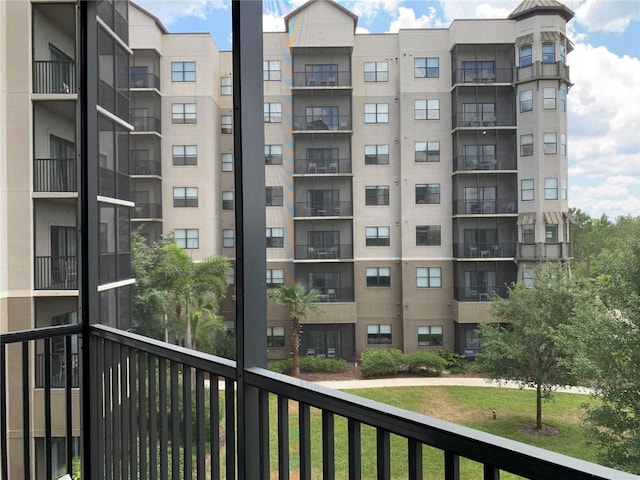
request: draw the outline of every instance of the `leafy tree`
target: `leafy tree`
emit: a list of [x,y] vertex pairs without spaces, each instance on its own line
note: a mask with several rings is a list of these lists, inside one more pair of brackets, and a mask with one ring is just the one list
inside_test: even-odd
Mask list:
[[269,289],[268,294],[269,298],[273,299],[275,303],[289,310],[291,318],[291,336],[293,348],[292,365],[291,375],[295,377],[299,376],[300,372],[300,365],[299,350],[302,334],[302,326],[301,324],[309,313],[318,313],[322,310],[314,304],[324,297],[319,290],[315,289],[308,290],[303,284],[298,282],[292,287],[282,286],[276,289]]
[[566,267],[548,265],[538,270],[534,288],[527,288],[522,281],[511,286],[507,298],[496,297],[492,300],[491,307],[493,315],[500,323],[480,325],[482,348],[477,357],[478,364],[496,380],[513,380],[536,389],[536,429],[542,429],[542,399],[550,397],[556,386],[575,385],[576,379],[570,361],[571,353],[563,348],[557,338],[557,330],[560,325],[570,322],[579,295]]
[[156,269],[152,272],[152,281],[168,291],[173,301],[176,319],[184,324],[185,340],[185,347],[193,349],[192,320],[192,314],[198,311],[198,299],[204,296],[215,311],[227,292],[227,280],[226,273],[230,266],[228,260],[221,256],[209,257],[197,263],[182,249],[173,243],[162,246],[161,251],[162,255]]

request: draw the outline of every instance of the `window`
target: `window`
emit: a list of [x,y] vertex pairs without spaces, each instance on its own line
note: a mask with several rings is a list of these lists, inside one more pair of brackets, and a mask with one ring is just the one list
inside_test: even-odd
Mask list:
[[390,246],[390,228],[386,226],[371,226],[365,228],[366,246]]
[[529,156],[533,155],[534,151],[533,138],[533,134],[526,134],[520,136],[520,156]]
[[533,90],[524,90],[520,92],[520,112],[533,111]]
[[415,142],[415,162],[440,162],[440,141],[431,141],[429,142]]
[[566,134],[560,134],[560,153],[561,155],[565,155],[567,154],[566,145]]
[[171,76],[172,82],[196,82],[196,62],[171,62]]
[[264,151],[265,155],[265,165],[281,165],[283,162],[283,149],[282,145],[265,145]]
[[542,44],[542,63],[555,63],[555,43],[551,42],[546,42]]
[[365,161],[365,165],[389,165],[389,144],[382,144],[380,145],[364,145]]
[[281,60],[267,60],[263,62],[263,81],[281,81],[282,75]]
[[545,243],[558,243],[558,225],[556,224],[546,224],[545,227]]
[[559,48],[559,54],[560,62],[565,63],[566,53],[566,48],[564,44],[560,43]]
[[197,165],[197,145],[172,145],[172,164],[176,166],[189,165]]
[[172,104],[172,124],[195,124],[197,119],[196,107],[196,103],[188,103],[184,104]]
[[337,82],[338,72],[338,64],[305,64],[305,85],[312,86],[316,85],[325,86],[335,86]]
[[439,346],[443,345],[443,326],[417,326],[418,340],[418,346]]
[[365,107],[364,116],[364,121],[366,124],[387,123],[389,122],[389,107],[387,103],[383,103],[375,104],[371,103],[367,103],[363,106]]
[[441,225],[423,225],[421,226],[416,226],[416,246],[441,246]]
[[463,145],[463,150],[464,170],[490,170],[495,169],[497,164],[496,151],[496,145],[486,144],[488,145]]
[[266,186],[266,206],[283,206],[283,186]]
[[235,270],[232,268],[230,268],[226,270],[225,275],[226,273],[227,283],[229,285],[234,285],[235,283]]
[[552,87],[544,87],[543,90],[543,108],[546,110],[556,110],[556,88]]
[[561,88],[559,94],[560,111],[566,112],[566,90],[563,88]]
[[225,153],[221,154],[221,168],[223,172],[232,172],[234,164],[233,155],[232,153]]
[[535,269],[528,267],[524,267],[523,270],[523,283],[525,287],[530,289],[535,287]]
[[544,180],[545,196],[545,200],[558,200],[558,178],[545,178]]
[[417,120],[436,120],[440,118],[440,107],[439,100],[432,99],[428,100],[414,100],[414,118]]
[[223,191],[222,194],[222,209],[225,210],[233,210],[234,208],[234,193],[231,191]]
[[522,224],[522,243],[525,244],[531,245],[535,243],[535,224]]
[[462,61],[463,79],[464,83],[487,83],[494,82],[496,79],[495,61]]
[[415,187],[415,198],[416,204],[440,204],[440,184],[417,184]]
[[534,200],[534,179],[522,179],[521,182],[521,200],[524,201],[530,200]]
[[561,199],[563,200],[567,200],[568,197],[567,192],[567,180],[566,178],[562,178],[561,181]]
[[442,272],[440,267],[417,267],[416,270],[416,286],[419,288],[440,288],[442,285]]
[[415,57],[414,60],[414,78],[439,78],[439,57]]
[[284,269],[266,269],[266,284],[267,288],[276,288],[284,284]]
[[367,344],[392,344],[391,328],[391,324],[368,324],[367,327]]
[[387,82],[389,77],[389,70],[387,62],[364,62],[364,82]]
[[532,63],[532,45],[526,45],[519,48],[519,65],[522,69],[522,67],[530,66]]
[[282,123],[282,103],[264,103],[264,123]]
[[228,76],[224,76],[226,77],[220,77],[220,94],[224,96],[228,96],[232,95],[233,87],[232,77]]
[[366,267],[366,287],[390,287],[390,267]]
[[224,134],[232,134],[233,132],[233,119],[231,115],[222,115],[221,118],[221,133]]
[[199,229],[175,229],[174,232],[174,237],[176,245],[184,249],[199,249]]
[[545,132],[543,136],[544,142],[544,155],[553,155],[557,154],[557,134],[554,132]]
[[371,206],[380,205],[389,205],[389,186],[365,186],[365,205]]
[[227,248],[231,248],[234,247],[234,230],[232,229],[223,229],[223,247]]
[[274,248],[284,248],[284,228],[266,228],[266,239],[267,247]]
[[198,187],[173,187],[173,207],[198,207]]
[[285,347],[285,327],[267,327],[267,347]]

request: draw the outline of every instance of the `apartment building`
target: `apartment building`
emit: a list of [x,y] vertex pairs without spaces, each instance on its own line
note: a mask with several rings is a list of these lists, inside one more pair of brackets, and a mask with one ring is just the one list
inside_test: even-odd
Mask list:
[[[125,329],[130,327],[131,310],[130,211],[133,206],[129,183],[129,97],[128,1],[113,0],[98,2],[45,2],[35,1],[0,2],[1,61],[0,90],[0,215],[0,333],[79,322],[79,311],[89,315],[87,306],[79,305],[79,289],[86,288],[92,304],[99,306],[91,320]],[[2,366],[7,376],[10,448],[22,449],[24,426],[30,433],[31,460],[43,479],[47,465],[53,477],[69,452],[65,438],[65,422],[74,423],[72,448],[77,456],[79,435],[77,389],[74,393],[73,410],[64,412],[64,386],[70,377],[73,386],[78,386],[78,342],[75,335],[68,344],[61,338],[48,339],[25,351],[9,348],[9,363]],[[32,387],[24,399],[20,390],[23,354],[30,366],[27,385]],[[24,405],[42,413],[50,403],[53,421],[48,423],[42,415],[22,415]],[[92,219],[90,231],[80,233],[76,227],[82,215]],[[79,194],[80,176],[87,178],[86,192]],[[11,472],[20,472],[21,465],[11,465]]]
[[[447,348],[473,357],[478,348],[477,323],[490,321],[489,300],[496,295],[505,295],[512,281],[533,282],[538,262],[568,260],[571,256],[567,194],[567,94],[571,85],[566,58],[573,46],[566,36],[566,24],[574,14],[559,1],[526,0],[504,20],[454,20],[449,28],[400,30],[398,34],[355,34],[357,16],[332,0],[311,0],[285,17],[286,32],[264,33],[264,99],[266,199],[267,286],[273,288],[299,281],[324,293],[320,313],[307,318],[301,349],[303,354],[354,359],[366,348],[393,347],[409,352]],[[234,227],[233,156],[231,140],[231,76],[229,52],[219,52],[208,35],[169,35],[160,22],[147,12],[131,6],[132,94],[135,115],[162,106],[154,125],[162,124],[162,132],[137,127],[132,136],[133,158],[151,158],[151,143],[162,150],[153,168],[132,172],[136,210],[134,222],[144,223],[151,239],[161,231],[174,231],[179,243],[197,259],[219,253],[234,258]],[[286,358],[290,353],[287,312],[270,304],[267,330],[270,358]],[[222,305],[227,326],[233,327],[233,294]],[[132,76],[153,74],[160,78],[160,88],[135,81]],[[158,204],[157,214],[147,214],[146,205]]]

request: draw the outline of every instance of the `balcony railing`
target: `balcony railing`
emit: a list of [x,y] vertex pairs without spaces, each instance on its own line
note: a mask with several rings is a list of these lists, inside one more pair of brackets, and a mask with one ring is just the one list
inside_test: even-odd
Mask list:
[[162,205],[158,203],[136,203],[134,208],[132,212],[132,219],[145,219],[162,218]]
[[34,288],[37,290],[75,290],[78,288],[77,277],[77,256],[36,256],[34,264]]
[[76,93],[75,66],[75,62],[61,61],[34,61],[33,70],[33,92],[43,94],[71,94]]
[[340,202],[312,203],[304,202],[296,202],[295,207],[295,217],[335,217],[352,216],[353,212],[352,201],[342,201]]
[[353,258],[353,244],[329,244],[317,245],[297,244],[295,247],[295,259],[349,259]]
[[454,257],[461,258],[513,258],[515,255],[515,245],[511,242],[480,242],[476,243],[454,243]]
[[453,128],[460,127],[483,127],[506,126],[515,126],[515,113],[510,111],[484,112],[473,113],[460,111],[453,115]]
[[490,301],[493,297],[498,296],[503,298],[507,296],[507,287],[503,286],[475,286],[463,285],[454,287],[454,298],[459,301],[475,301],[486,302]]
[[293,131],[350,131],[352,128],[352,122],[351,115],[333,115],[320,118],[313,118],[306,115],[293,115]]
[[514,83],[522,82],[539,79],[560,79],[570,84],[570,67],[562,62],[546,63],[536,61],[530,65],[523,67],[514,67]]
[[[35,356],[35,388],[44,388],[46,384],[45,377],[45,371],[49,369],[49,384],[51,388],[65,388],[67,379],[66,370],[67,365],[71,365],[71,388],[78,388],[79,384],[78,372],[79,359],[77,353],[71,353],[71,357],[68,363],[66,353],[52,353],[46,358],[44,354],[40,353]],[[49,363],[48,367],[45,363]]]
[[521,260],[535,260],[546,259],[550,260],[559,259],[567,259],[572,257],[572,243],[544,243],[543,242],[530,244],[522,243],[517,244],[517,258]]
[[161,162],[154,160],[131,160],[130,167],[130,175],[141,175],[146,176],[150,175],[155,176],[161,176]]
[[159,77],[155,74],[151,73],[145,74],[135,73],[130,76],[130,89],[141,88],[151,88],[160,89],[160,81]]
[[[82,408],[91,412],[77,421],[92,420],[79,431],[92,431],[84,443],[83,466],[92,468],[83,474],[92,478],[237,478],[242,459],[258,462],[256,478],[337,478],[364,478],[363,471],[377,471],[369,478],[391,478],[391,456],[403,465],[403,478],[422,479],[425,471],[449,480],[461,479],[461,458],[482,464],[485,478],[499,478],[500,472],[509,472],[527,479],[547,480],[635,478],[628,474],[496,436],[258,368],[242,369],[234,362],[99,325],[87,327],[86,344],[88,364],[81,365],[91,383],[82,390]],[[0,470],[3,479],[19,477],[12,469],[25,470],[25,478],[34,478],[38,462],[51,466],[53,415],[65,416],[66,470],[73,471],[73,444],[72,371],[66,368],[63,401],[52,406],[51,363],[45,362],[43,405],[44,458],[36,458],[30,438],[37,406],[30,401],[30,348],[36,340],[44,342],[45,357],[50,355],[52,337],[65,340],[65,363],[72,364],[71,337],[83,330],[78,324],[6,334],[0,337],[0,356],[3,364],[12,354],[19,359],[11,372],[0,368]],[[19,385],[10,391],[14,398],[22,396],[20,421],[12,417],[12,403],[8,401],[7,375]],[[441,466],[422,465],[424,447],[440,451]],[[245,388],[255,395],[258,412],[245,417],[247,405]],[[363,449],[363,440],[368,429],[374,430],[376,448]],[[236,419],[257,424],[247,426],[257,433],[250,436],[236,429]],[[336,431],[348,438],[346,450],[336,450]],[[401,450],[392,445],[391,436],[407,441]],[[245,454],[246,449],[259,452],[255,459]]]
[[134,131],[139,132],[161,132],[161,123],[160,119],[153,116],[136,116],[132,115],[130,119],[131,123],[134,127]]
[[295,168],[294,172],[297,174],[334,174],[351,173],[351,158],[333,159],[317,159],[311,160],[306,158],[302,159],[297,158],[295,161]]
[[500,198],[496,199],[476,200],[466,200],[462,199],[454,200],[454,214],[490,215],[499,214],[512,214],[517,213],[517,202],[515,198]]
[[516,170],[516,157],[514,153],[513,157],[509,155],[497,156],[469,155],[458,155],[455,161],[456,170],[460,171],[463,170]]
[[487,83],[491,84],[496,83],[512,83],[513,75],[513,70],[510,68],[487,69],[477,68],[459,68],[454,70],[452,80],[454,84],[459,83],[471,83],[475,84],[480,83]]
[[76,160],[73,157],[68,159],[34,159],[33,186],[34,192],[77,192]]
[[337,71],[339,72],[323,73],[293,72],[293,87],[322,87],[351,86],[351,71]]

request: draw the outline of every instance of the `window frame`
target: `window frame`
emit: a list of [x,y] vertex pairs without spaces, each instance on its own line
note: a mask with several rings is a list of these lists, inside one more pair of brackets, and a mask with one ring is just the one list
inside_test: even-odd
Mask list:
[[231,96],[233,92],[233,81],[231,76],[224,76],[220,77],[220,95],[223,96]]
[[[365,165],[389,165],[389,144],[374,144],[364,145]],[[367,150],[371,151],[375,149],[375,153],[367,153]],[[375,157],[376,161],[370,161]],[[386,153],[383,151],[386,150]]]
[[[282,67],[281,60],[263,60],[263,81],[282,81]],[[271,68],[276,67],[278,68]]]
[[559,244],[558,229],[558,224],[545,224],[545,244]]
[[364,124],[389,124],[389,103],[364,103]]
[[386,288],[391,287],[391,267],[366,267],[365,272],[366,279],[365,286],[369,288]]
[[555,87],[543,87],[543,110],[556,110],[557,104],[557,95]]
[[265,199],[267,207],[276,207],[283,206],[283,186],[266,186],[266,195]]
[[560,185],[561,196],[561,200],[567,200],[568,198],[568,183],[567,178],[561,178]]
[[[282,144],[265,144],[264,148],[265,160],[265,165],[283,165],[283,148]],[[279,153],[273,153],[274,147],[279,147]],[[277,151],[277,148],[274,149]]]
[[[533,178],[529,178],[527,179],[521,179],[521,201],[531,201],[535,200],[535,182]],[[526,186],[528,188],[525,188],[525,184]],[[526,191],[526,196],[525,194]]]
[[[417,347],[425,347],[442,346],[444,338],[443,325],[417,325]],[[433,338],[439,335],[439,341]],[[437,329],[440,329],[439,333],[437,333]],[[421,341],[421,335],[424,338]],[[422,328],[423,332],[420,332]]]
[[367,345],[392,345],[392,324],[367,324]]
[[[171,81],[177,83],[196,82],[196,61],[171,61]],[[193,65],[193,69],[188,69],[185,67]],[[177,69],[173,67],[177,67],[179,66],[182,68]]]
[[[439,57],[414,57],[414,78],[439,78]],[[423,65],[418,65],[419,62],[425,64]],[[433,65],[435,62],[435,66]]]
[[[387,206],[390,204],[389,187],[388,185],[377,185],[375,186],[365,186],[365,206]],[[376,203],[371,202],[375,197]]]
[[233,134],[233,116],[231,115],[221,115],[220,118],[220,124],[221,134]]
[[442,267],[416,267],[416,288],[442,288]]
[[[440,161],[440,141],[416,141],[414,144],[414,161],[417,163],[435,163]],[[424,144],[424,149],[419,149],[419,146],[423,146]]]
[[551,64],[556,63],[556,59],[555,42],[543,42],[542,45],[541,56],[542,54],[542,64]]
[[283,108],[281,102],[264,102],[264,123],[282,123],[283,113]]
[[181,248],[186,249],[199,249],[199,228],[186,228],[184,229],[174,229],[173,234],[176,245]]
[[521,232],[522,244],[527,245],[535,245],[535,223],[530,224],[522,224],[521,228]]
[[[534,136],[531,132],[530,134],[526,134],[520,135],[520,157],[530,156],[534,156]],[[531,140],[526,142],[525,140]]]
[[173,187],[173,208],[192,207],[198,207],[199,194],[198,187]]
[[441,229],[441,225],[416,225],[416,246],[442,246]]
[[544,200],[559,200],[559,183],[557,177],[544,177]]
[[[371,62],[363,62],[363,76],[364,82],[389,82],[389,65],[387,61],[373,61]],[[373,70],[367,70],[368,64],[369,66],[373,65]],[[380,65],[384,65],[387,69],[379,69]]]
[[521,68],[530,66],[533,64],[533,60],[532,53],[533,53],[532,44],[526,44],[528,45],[523,45],[519,47],[518,54],[518,62],[519,60],[518,66]]
[[223,191],[222,194],[222,210],[225,211],[233,211],[235,208],[235,201],[234,192],[232,191]]
[[520,113],[528,112],[532,112],[534,110],[533,101],[533,91],[534,90],[530,89],[520,91],[519,96]]
[[284,248],[284,227],[266,227],[266,244],[267,248]]
[[414,120],[440,120],[440,99],[414,99]]
[[365,246],[370,247],[386,247],[390,246],[390,226],[365,226]]
[[[415,202],[418,206],[418,204],[441,204],[441,183],[433,183],[431,184],[415,184]],[[434,187],[437,187],[437,193],[433,191]],[[418,191],[425,189],[424,193]],[[433,200],[437,197],[437,201]]]
[[557,132],[543,132],[543,147],[544,155],[557,155],[557,136],[558,138]]
[[171,108],[171,112],[172,124],[178,125],[187,124],[197,124],[197,103],[172,103]]
[[235,246],[235,233],[234,229],[222,229],[223,247],[224,248],[234,248]]
[[285,347],[285,328],[282,326],[267,326],[267,348],[280,348]]
[[221,153],[221,171],[224,172],[233,172],[234,162],[234,160],[233,153],[225,152],[227,153]]
[[566,141],[567,143],[567,138],[566,134],[562,133],[560,135],[560,155],[566,156],[567,154],[567,146]]
[[[172,166],[190,166],[198,164],[198,152],[197,145],[172,145]],[[193,149],[194,154],[188,153]],[[176,151],[178,152],[176,155]]]
[[560,88],[559,91],[559,107],[560,111],[565,112],[566,112],[566,105],[567,97],[566,99],[567,92],[564,88]]
[[[285,273],[283,268],[266,268],[266,284],[267,288],[277,288],[280,286],[284,285],[284,279]],[[275,274],[278,273],[278,275]]]

